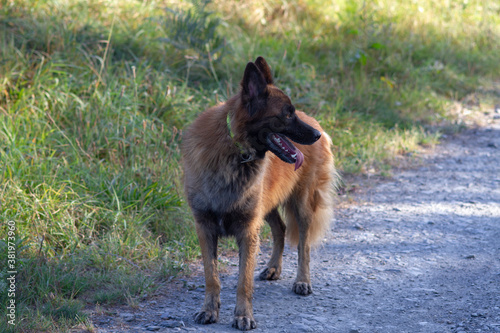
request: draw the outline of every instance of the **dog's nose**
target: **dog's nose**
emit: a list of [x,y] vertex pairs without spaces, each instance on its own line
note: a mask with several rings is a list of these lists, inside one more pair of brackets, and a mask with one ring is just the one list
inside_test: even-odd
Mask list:
[[316,130],[315,137],[314,136],[315,140],[315,141],[319,140],[322,134],[320,134],[322,133]]

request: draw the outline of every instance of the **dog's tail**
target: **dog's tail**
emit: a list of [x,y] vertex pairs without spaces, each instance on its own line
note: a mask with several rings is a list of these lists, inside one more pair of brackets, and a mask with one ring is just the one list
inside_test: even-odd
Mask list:
[[299,226],[297,218],[310,225],[307,227],[309,242],[310,245],[318,245],[328,232],[333,218],[333,207],[336,196],[337,188],[340,178],[334,166],[333,154],[331,152],[332,141],[328,134],[322,133],[327,142],[324,147],[327,158],[318,167],[315,174],[314,181],[307,185],[307,190],[298,197],[294,198],[284,205],[286,221],[286,237],[291,246],[296,246],[299,241]]

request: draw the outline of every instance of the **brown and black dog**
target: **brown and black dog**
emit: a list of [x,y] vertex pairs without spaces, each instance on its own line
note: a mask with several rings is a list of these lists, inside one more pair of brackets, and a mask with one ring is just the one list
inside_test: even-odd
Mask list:
[[[195,321],[204,324],[217,322],[220,308],[220,284],[217,268],[217,245],[219,237],[231,235],[236,237],[239,248],[239,276],[233,326],[241,330],[248,330],[257,327],[253,315],[252,301],[255,261],[259,243],[259,231],[264,219],[269,223],[273,237],[273,249],[271,259],[259,277],[264,280],[274,280],[280,278],[285,235],[292,245],[298,245],[298,269],[293,291],[301,296],[312,293],[309,270],[310,246],[322,238],[332,218],[333,190],[337,180],[331,149],[331,139],[324,133],[316,120],[295,109],[289,97],[274,85],[269,65],[260,57],[247,64],[241,84],[241,91],[226,102],[206,110],[184,131],[182,145],[185,191],[196,222],[196,229],[203,257],[206,285],[205,300],[201,311],[195,314]],[[286,223],[282,220],[278,211],[279,206],[284,208]]]

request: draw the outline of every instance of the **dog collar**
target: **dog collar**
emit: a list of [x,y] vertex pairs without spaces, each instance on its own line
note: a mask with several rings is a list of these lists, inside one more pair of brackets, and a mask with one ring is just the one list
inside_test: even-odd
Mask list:
[[239,150],[240,151],[241,163],[246,163],[255,160],[255,158],[254,154],[251,154],[247,153],[243,147],[240,142],[234,140],[234,134],[231,129],[231,122],[230,115],[228,112],[226,119],[227,126],[229,133],[230,136],[234,144]]

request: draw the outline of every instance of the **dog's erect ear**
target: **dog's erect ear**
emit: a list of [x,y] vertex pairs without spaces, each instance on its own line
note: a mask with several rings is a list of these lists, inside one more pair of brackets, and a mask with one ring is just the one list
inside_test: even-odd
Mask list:
[[265,79],[260,71],[257,66],[253,62],[249,62],[246,67],[243,78],[242,82],[243,94],[248,96],[249,99],[257,98],[265,92],[267,85]]
[[242,89],[242,99],[244,104],[247,108],[250,116],[252,116],[265,106],[266,101],[267,97],[267,84],[264,77],[258,68],[253,62],[249,62],[246,67],[243,79],[241,83]]
[[268,85],[269,84],[273,84],[273,79],[271,71],[269,66],[266,61],[263,57],[259,56],[255,61],[255,64],[261,72],[265,79]]

